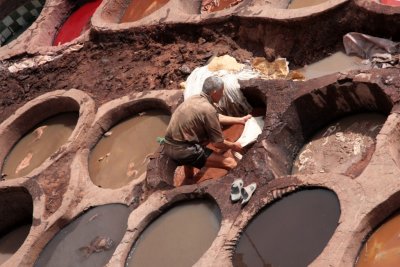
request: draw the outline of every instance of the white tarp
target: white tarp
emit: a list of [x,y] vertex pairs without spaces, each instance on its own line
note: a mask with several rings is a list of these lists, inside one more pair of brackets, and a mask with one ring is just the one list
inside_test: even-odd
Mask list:
[[[244,65],[240,64],[235,65],[235,69],[230,68],[232,59],[235,60],[234,58],[227,56],[223,56],[225,62],[229,62],[224,69],[224,62],[218,60],[218,59],[223,57],[216,58],[219,64],[214,64],[213,61],[208,65],[196,68],[188,77],[185,84],[184,98],[185,100],[191,96],[201,94],[203,84],[206,78],[213,76],[218,76],[224,81],[224,94],[218,105],[221,113],[225,115],[234,116],[243,116],[249,114],[252,109],[240,89],[238,79],[245,80],[258,77],[260,75],[252,70],[244,67]],[[211,71],[208,67],[212,64],[212,69],[216,71]],[[240,69],[237,67],[240,66]]]

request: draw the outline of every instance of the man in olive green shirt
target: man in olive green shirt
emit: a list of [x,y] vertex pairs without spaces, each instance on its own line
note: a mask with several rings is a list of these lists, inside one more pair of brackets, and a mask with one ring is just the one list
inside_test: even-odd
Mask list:
[[[192,166],[200,169],[205,166],[230,170],[238,165],[233,157],[222,155],[226,150],[230,149],[234,151],[240,152],[242,148],[239,143],[236,143],[225,140],[222,133],[221,124],[228,125],[240,123],[243,124],[252,116],[248,115],[243,117],[232,117],[219,114],[212,103],[218,103],[222,96],[224,87],[223,82],[219,77],[209,77],[204,82],[201,95],[192,96],[180,105],[173,114],[167,129],[165,139],[164,152],[170,157],[179,165]],[[204,146],[209,142],[215,147],[222,151],[218,153]],[[186,167],[185,172],[190,172]]]

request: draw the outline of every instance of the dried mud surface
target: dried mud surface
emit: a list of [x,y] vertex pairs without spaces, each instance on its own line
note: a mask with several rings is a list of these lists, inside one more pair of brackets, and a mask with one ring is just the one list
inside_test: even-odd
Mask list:
[[66,89],[75,88],[86,92],[95,100],[97,105],[133,92],[139,92],[151,90],[172,89],[178,89],[180,83],[184,81],[188,75],[195,67],[203,65],[213,56],[223,55],[229,53],[240,60],[251,59],[251,53],[241,49],[231,38],[224,36],[219,36],[210,30],[204,30],[202,34],[187,35],[181,36],[163,32],[154,32],[147,37],[143,34],[143,39],[138,41],[99,43],[89,42],[84,45],[83,49],[34,69],[28,69],[16,74],[9,74],[4,69],[0,83],[0,122],[8,117],[13,111],[24,103],[41,94],[57,89]]
[[335,51],[342,49],[342,36],[347,33],[353,31],[390,38],[400,33],[400,27],[387,27],[383,25],[397,25],[396,16],[386,16],[359,9],[353,2],[316,16],[297,21],[277,21],[268,23],[258,18],[240,18],[233,17],[220,22],[212,20],[199,24],[186,24],[182,25],[164,24],[157,26],[138,27],[128,31],[117,32],[100,32],[92,31],[88,41],[83,41],[83,48],[40,66],[24,70],[17,73],[9,73],[6,68],[12,63],[31,58],[43,52],[28,52],[12,56],[0,64],[0,122],[8,117],[15,109],[36,96],[53,90],[75,88],[89,93],[99,105],[111,99],[117,98],[133,91],[138,92],[150,90],[177,89],[195,67],[202,66],[213,56],[229,54],[241,62],[251,59],[256,56],[263,56],[270,60],[278,56],[287,57],[292,67],[301,66],[306,63],[310,63],[322,58]]

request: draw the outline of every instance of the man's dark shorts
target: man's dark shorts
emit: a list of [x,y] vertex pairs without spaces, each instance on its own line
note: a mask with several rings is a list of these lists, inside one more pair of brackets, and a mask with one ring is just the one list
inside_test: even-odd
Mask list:
[[187,165],[195,167],[200,169],[204,166],[206,162],[208,157],[213,153],[213,150],[198,144],[187,144],[178,146],[165,143],[164,146],[164,150],[165,154],[172,158],[178,165]]

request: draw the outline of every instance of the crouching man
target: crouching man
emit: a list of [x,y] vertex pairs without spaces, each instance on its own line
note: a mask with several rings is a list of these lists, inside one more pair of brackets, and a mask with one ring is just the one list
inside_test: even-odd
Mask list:
[[[241,145],[224,139],[222,132],[221,125],[244,124],[252,115],[248,115],[243,117],[232,117],[219,114],[213,104],[219,102],[223,94],[224,86],[223,81],[217,77],[209,77],[204,82],[201,94],[190,97],[180,105],[172,115],[171,119],[166,132],[164,147],[164,153],[175,161],[179,165],[185,165],[185,176],[190,179],[193,175],[193,166],[199,169],[205,166],[230,170],[236,167],[236,160],[232,157],[222,155],[229,149],[239,152],[241,151]],[[210,143],[219,150],[219,153],[206,147],[207,143]]]

